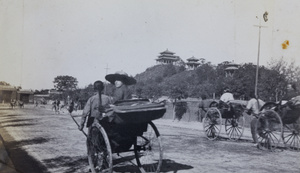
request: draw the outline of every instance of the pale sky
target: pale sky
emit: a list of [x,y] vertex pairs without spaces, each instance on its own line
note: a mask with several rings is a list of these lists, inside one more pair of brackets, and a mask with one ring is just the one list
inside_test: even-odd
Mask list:
[[[284,57],[287,61],[294,60],[299,66],[300,44],[300,0],[294,0],[194,0],[60,0],[0,0],[0,81],[5,81],[15,86],[21,85],[23,89],[48,89],[53,88],[53,79],[59,75],[69,75],[77,78],[79,87],[84,87],[96,80],[104,80],[106,73],[113,73],[122,70],[133,76],[156,64],[155,60],[159,53],[167,49],[175,53],[185,61],[190,57],[203,58],[215,64],[225,61],[233,61],[237,63],[257,63],[258,47],[258,27],[253,26],[260,24],[267,27],[261,29],[261,38],[260,65],[265,65],[271,61],[271,57],[276,58]],[[287,49],[283,50],[280,44],[289,39],[290,45]],[[262,15],[267,10],[269,21],[264,22]]]

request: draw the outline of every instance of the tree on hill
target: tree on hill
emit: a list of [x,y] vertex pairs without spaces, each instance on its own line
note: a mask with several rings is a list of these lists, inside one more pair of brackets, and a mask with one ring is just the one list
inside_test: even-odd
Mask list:
[[74,90],[77,88],[78,81],[77,80],[77,79],[71,76],[66,75],[64,76],[59,76],[55,77],[53,82],[54,84],[54,88],[59,91]]
[[268,64],[268,68],[272,73],[265,74],[264,79],[261,79],[268,85],[263,88],[269,89],[272,88],[270,95],[273,99],[276,98],[276,100],[280,100],[286,96],[287,94],[287,86],[290,84],[294,85],[296,90],[299,92],[300,86],[300,67],[295,65],[295,61],[290,62],[290,63],[287,62],[282,58],[278,59],[272,59],[272,61]]
[[60,95],[56,95],[51,99],[62,99],[66,101],[66,100],[68,96],[72,98],[70,99],[74,99],[75,96],[77,92],[76,91],[78,82],[76,78],[71,76],[66,75],[64,76],[59,76],[55,77],[53,82],[54,84],[54,88],[58,91],[62,92],[62,94]]
[[165,69],[164,67],[163,77],[169,77],[177,73],[175,66],[171,64],[165,65],[166,67]]

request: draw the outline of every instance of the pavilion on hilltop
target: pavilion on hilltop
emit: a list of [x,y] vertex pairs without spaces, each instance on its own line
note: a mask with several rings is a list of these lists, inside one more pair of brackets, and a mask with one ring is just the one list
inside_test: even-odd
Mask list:
[[178,65],[181,61],[180,57],[173,54],[176,54],[172,52],[167,49],[167,50],[164,51],[160,53],[160,54],[156,60],[156,63],[159,64],[169,64]]
[[228,62],[225,66],[225,73],[226,77],[230,77],[228,76],[232,77],[234,73],[240,66],[241,65],[237,64],[232,61],[233,62]]
[[188,71],[189,70],[195,70],[200,64],[198,61],[200,60],[198,59],[193,56],[193,57],[187,59],[188,62],[186,63]]

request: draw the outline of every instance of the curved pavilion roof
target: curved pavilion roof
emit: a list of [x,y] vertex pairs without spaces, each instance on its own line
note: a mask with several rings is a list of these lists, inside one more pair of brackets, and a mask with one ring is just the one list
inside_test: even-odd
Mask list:
[[164,54],[171,54],[172,55],[176,53],[169,51],[168,49],[162,52],[159,53],[163,55]]
[[187,59],[188,61],[192,61],[196,62],[200,60],[198,59],[193,56],[193,57]]

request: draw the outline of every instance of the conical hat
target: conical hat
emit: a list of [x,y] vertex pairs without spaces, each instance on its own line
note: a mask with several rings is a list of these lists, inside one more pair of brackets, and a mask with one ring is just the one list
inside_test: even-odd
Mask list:
[[136,84],[136,80],[132,77],[128,76],[128,74],[122,71],[117,71],[117,72],[113,74],[109,74],[105,76],[105,79],[111,83],[112,84],[114,84],[116,80],[122,81],[125,85],[131,85]]

